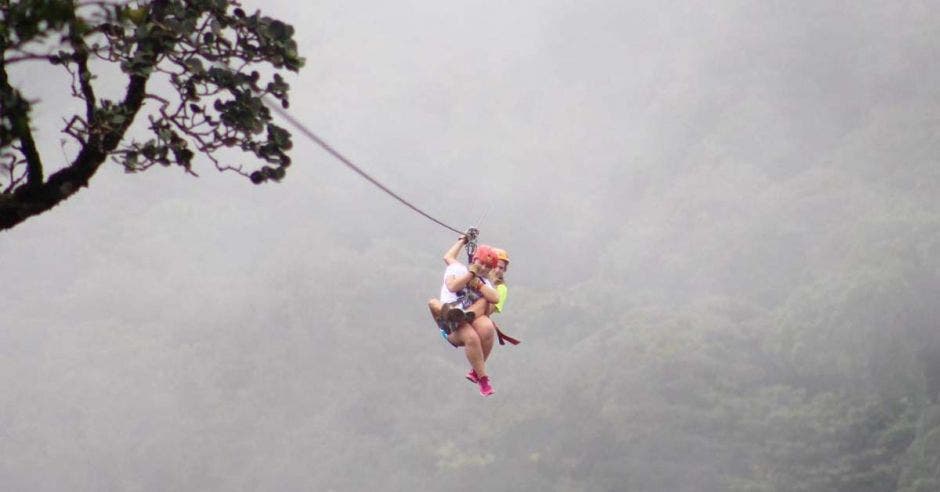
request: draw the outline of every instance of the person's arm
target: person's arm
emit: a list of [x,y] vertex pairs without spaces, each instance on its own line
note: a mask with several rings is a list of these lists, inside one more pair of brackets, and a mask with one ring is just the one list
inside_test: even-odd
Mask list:
[[457,256],[462,248],[466,244],[467,240],[466,235],[461,235],[458,239],[458,241],[445,252],[443,259],[446,265],[450,265],[458,261]]
[[470,271],[470,275],[475,279],[469,282],[470,287],[478,290],[486,301],[493,304],[497,303],[499,300],[499,295],[496,289],[486,284],[482,279],[477,277]]
[[445,284],[449,291],[456,293],[468,285],[475,277],[473,273],[468,271],[460,275],[449,275],[445,277]]

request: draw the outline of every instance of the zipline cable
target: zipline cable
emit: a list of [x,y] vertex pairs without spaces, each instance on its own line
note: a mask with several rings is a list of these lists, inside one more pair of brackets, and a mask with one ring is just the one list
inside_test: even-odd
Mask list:
[[294,127],[352,170],[377,187],[409,208],[435,223],[458,234],[464,234],[465,232],[452,227],[428,214],[416,206],[412,204],[371,176],[336,150],[325,141],[292,116],[277,103],[271,101],[268,97],[264,97],[264,100],[269,109],[273,109],[277,113]]
[[486,218],[491,211],[492,211],[494,204],[495,203],[491,202],[490,203],[486,209],[477,221],[475,222],[476,226],[480,226]]

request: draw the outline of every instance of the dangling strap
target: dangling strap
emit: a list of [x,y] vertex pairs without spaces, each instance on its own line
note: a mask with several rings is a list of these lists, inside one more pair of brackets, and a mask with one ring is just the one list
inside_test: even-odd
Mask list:
[[505,345],[505,342],[508,342],[513,345],[518,345],[521,341],[512,337],[507,335],[501,331],[499,327],[494,323],[494,326],[496,329],[498,340],[500,345]]

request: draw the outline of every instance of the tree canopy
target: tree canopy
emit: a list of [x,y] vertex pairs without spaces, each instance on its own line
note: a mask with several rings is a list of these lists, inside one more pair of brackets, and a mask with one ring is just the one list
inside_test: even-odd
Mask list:
[[[266,99],[288,107],[289,88],[280,71],[298,71],[305,61],[298,54],[293,27],[257,12],[248,15],[237,2],[226,0],[157,0],[130,5],[94,1],[54,0],[0,1],[0,229],[8,229],[52,208],[87,185],[102,163],[111,158],[129,172],[143,171],[153,166],[177,166],[194,175],[194,159],[201,153],[219,170],[239,173],[257,184],[282,178],[291,161],[287,154],[292,145],[290,132],[273,123]],[[71,95],[84,103],[81,113],[65,115],[63,133],[76,142],[79,149],[65,166],[50,170],[33,135],[32,109],[36,102],[10,79],[11,68],[24,63],[46,63],[64,68],[71,77]],[[104,94],[95,81],[110,67],[116,67],[125,79],[123,95]],[[146,117],[146,131],[131,131],[133,123]],[[237,159],[239,150],[252,158]]]

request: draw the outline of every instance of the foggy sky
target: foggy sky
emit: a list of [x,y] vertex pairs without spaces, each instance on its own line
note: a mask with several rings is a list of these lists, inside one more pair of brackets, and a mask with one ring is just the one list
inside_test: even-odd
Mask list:
[[[500,384],[496,398],[484,401],[456,379],[466,361],[435,339],[423,303],[439,289],[442,254],[455,235],[400,206],[295,132],[292,165],[284,182],[257,187],[201,162],[197,179],[170,168],[126,176],[117,165],[104,165],[88,187],[54,209],[0,235],[5,287],[1,302],[0,482],[20,490],[320,489],[331,475],[349,473],[347,452],[367,460],[374,451],[357,447],[356,433],[371,432],[397,443],[397,424],[418,422],[428,406],[385,406],[377,389],[384,373],[414,379],[419,402],[467,400],[458,418],[503,419],[520,410],[531,394],[524,367],[559,363],[542,345],[497,351],[493,365]],[[636,282],[617,276],[636,267],[629,261],[669,262],[672,244],[645,244],[645,231],[673,230],[678,238],[691,225],[658,223],[659,212],[684,207],[699,214],[684,192],[715,196],[731,214],[745,210],[759,218],[764,190],[814,164],[851,161],[859,139],[878,140],[880,116],[912,109],[937,114],[936,2],[460,2],[278,2],[245,2],[292,24],[306,66],[291,78],[291,113],[382,182],[457,229],[479,225],[483,241],[507,248],[512,256],[513,299],[504,321],[521,327],[523,338],[551,337],[525,322],[536,293],[575,294],[583,281]],[[61,159],[56,105],[68,88],[15,67],[12,75],[40,99],[36,124],[46,160]],[[377,348],[374,333],[352,325],[415,340],[389,354]],[[358,295],[398,281],[409,287],[366,300]],[[676,182],[675,195],[655,197],[648,192],[664,182]],[[304,461],[326,455],[323,446],[335,449],[336,463]],[[871,135],[848,132],[865,119],[872,121]],[[873,153],[857,167],[878,166],[888,158]],[[741,279],[690,279],[704,286]],[[755,166],[757,175],[740,176],[743,161]],[[344,381],[349,392],[327,386],[323,380]]]

